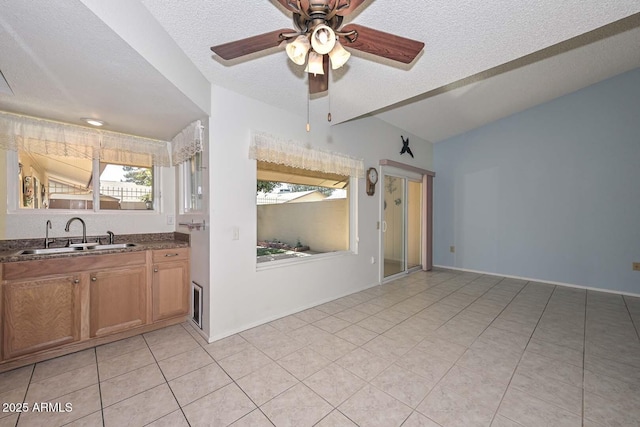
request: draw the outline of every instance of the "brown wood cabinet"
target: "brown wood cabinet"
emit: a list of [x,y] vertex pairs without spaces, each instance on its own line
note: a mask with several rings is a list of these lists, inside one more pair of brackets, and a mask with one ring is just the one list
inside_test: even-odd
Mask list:
[[156,321],[186,314],[189,312],[189,273],[188,248],[183,249],[154,251],[153,258],[152,299],[152,320]]
[[13,281],[6,283],[3,287],[4,328],[3,357],[7,359],[73,342],[80,339],[80,324],[81,320],[80,301],[80,277],[76,275],[64,275],[59,277],[45,278],[37,280]]
[[121,331],[147,323],[146,314],[146,266],[112,269],[90,273],[90,337],[96,337]]
[[0,371],[72,352],[84,348],[181,322],[189,309],[189,247],[167,250],[143,251],[115,254],[76,256],[0,264],[0,330],[1,334]]

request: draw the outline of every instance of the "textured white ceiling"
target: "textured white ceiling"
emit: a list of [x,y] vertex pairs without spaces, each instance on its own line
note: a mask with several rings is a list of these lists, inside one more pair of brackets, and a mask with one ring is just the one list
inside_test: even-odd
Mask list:
[[[350,21],[426,42],[424,51],[412,65],[404,66],[356,52],[345,68],[331,73],[330,95],[334,122],[340,122],[364,115],[425,93],[549,47],[640,11],[640,4],[635,0],[604,1],[600,0],[540,0],[533,2],[422,0],[391,1],[371,0],[364,3],[356,14],[349,17]],[[184,0],[176,3],[163,0],[141,0],[209,80],[276,106],[293,111],[305,111],[306,93],[305,75],[300,68],[290,62],[281,48],[228,63],[210,54],[210,46],[247,37],[291,25],[289,14],[280,7],[275,0],[244,2],[240,8],[235,0]],[[500,88],[503,108],[485,117],[494,119],[524,108],[595,82],[597,74],[605,77],[626,71],[629,61],[623,66],[617,66],[618,57],[600,56],[611,71],[598,73],[578,65],[583,63],[584,57],[572,58],[528,70],[518,79],[522,82],[541,73],[562,72],[555,84],[548,85],[544,96],[536,96],[528,103],[523,102],[523,96],[527,96],[518,85],[502,88],[499,75],[490,90]],[[395,114],[391,112],[379,116],[432,142],[485,122],[481,117],[460,122],[458,105],[465,102],[458,94],[454,94],[452,100],[433,123],[442,125],[443,129],[432,131],[423,125],[426,112],[424,104],[406,106]],[[483,91],[483,98],[473,106],[481,105],[495,95],[490,91]],[[431,104],[431,111],[440,111],[439,105]],[[470,117],[478,113],[469,110]]]
[[457,82],[449,87],[440,88],[380,111],[375,116],[432,142],[438,142],[577,90],[624,72],[640,67],[640,14],[538,52],[525,58],[521,58],[470,78]]
[[79,118],[86,117],[100,118],[108,122],[106,129],[154,138],[169,139],[196,117],[205,115],[200,109],[78,0],[16,0],[3,3],[0,15],[0,68],[15,95],[10,96],[0,93],[0,110],[19,113],[71,123],[85,125]]
[[[640,12],[638,0],[538,0],[534,2],[417,0],[367,0],[349,21],[425,42],[425,50],[410,67],[355,52],[346,66],[331,75],[330,94],[334,124],[370,113],[428,140],[435,142],[639,66],[637,19],[627,25],[636,29],[604,36],[557,53],[554,46]],[[0,94],[0,109],[76,123],[80,117],[93,116],[106,120],[112,130],[165,139],[170,138],[189,122],[205,113],[161,72],[156,62],[123,34],[129,18],[125,5],[143,4],[149,19],[155,19],[209,81],[295,113],[306,112],[307,88],[305,73],[278,48],[228,63],[212,55],[210,46],[292,26],[290,14],[274,0],[115,0],[108,20],[95,10],[102,4],[97,0],[13,0],[2,6],[0,17],[0,67],[15,95]],[[544,50],[548,53],[528,62],[519,59]],[[312,102],[312,108],[326,108],[326,97]],[[122,8],[122,25],[116,25],[118,8]]]

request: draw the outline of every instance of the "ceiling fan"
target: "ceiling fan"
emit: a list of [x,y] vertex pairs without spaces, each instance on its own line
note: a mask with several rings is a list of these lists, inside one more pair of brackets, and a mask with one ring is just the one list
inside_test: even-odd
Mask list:
[[284,7],[293,13],[293,22],[295,29],[280,29],[263,34],[211,47],[212,51],[224,60],[230,60],[285,44],[288,57],[298,65],[308,64],[306,70],[309,74],[309,93],[314,94],[328,90],[328,74],[330,61],[333,69],[341,68],[351,55],[340,42],[341,39],[346,47],[407,64],[411,63],[424,47],[424,43],[355,24],[342,25],[344,17],[356,10],[366,0],[276,0]]

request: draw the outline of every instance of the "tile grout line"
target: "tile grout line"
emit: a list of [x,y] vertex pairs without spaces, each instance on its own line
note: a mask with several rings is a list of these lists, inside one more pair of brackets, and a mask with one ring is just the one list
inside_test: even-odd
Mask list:
[[[263,412],[261,408],[245,391],[237,382],[235,378],[233,378],[215,358],[204,349],[204,347],[196,340],[198,344],[211,358],[218,366],[229,378],[231,382],[215,390],[200,397],[189,404],[191,404],[208,396],[214,393],[231,384],[233,384],[247,397],[256,408],[250,411],[246,414],[231,423],[232,424],[238,421],[247,416],[257,409],[259,410],[272,425],[274,425],[270,418]],[[245,339],[245,341],[268,358],[279,366],[276,361],[272,359],[258,348],[254,344],[249,341]],[[295,384],[280,393],[268,401],[270,401],[274,399],[297,385]],[[183,407],[178,403],[178,407],[179,406],[190,427],[191,425],[189,421],[184,413]],[[250,373],[240,378],[241,379],[252,374]],[[169,387],[173,395],[173,391],[169,384]],[[302,383],[302,381],[298,381],[298,383]],[[298,380],[295,376],[293,377]],[[230,355],[226,357],[233,356]],[[177,403],[177,397],[176,400]]]
[[625,296],[622,296],[623,301],[625,305],[625,307],[629,315],[632,324],[636,332],[636,334],[640,342],[640,332],[638,326],[635,321],[634,317],[631,313],[631,310],[630,310],[626,299]]
[[[34,373],[35,373],[35,368],[37,363],[34,363],[32,367],[30,377],[29,375],[29,380],[27,384],[27,387],[24,393],[23,400],[22,404],[26,403],[26,399],[28,392],[29,388],[30,388]],[[14,425],[18,426],[21,418],[22,412],[18,412],[18,417],[16,420],[16,424]]]
[[98,384],[98,388],[100,400],[100,410],[102,421],[102,426],[105,427],[104,407],[103,406],[102,394],[100,376],[98,361],[97,356],[97,347],[94,347],[93,349],[95,361],[96,363],[96,369]]
[[[416,408],[413,408],[403,402],[392,396],[383,390],[381,390],[370,382],[382,374],[386,369],[379,374],[370,381],[365,380],[363,379],[366,384],[370,386],[403,404],[411,409],[411,411],[407,417],[402,421],[401,426],[404,425],[414,412],[426,417],[428,419],[432,421],[431,418],[427,417],[415,409],[425,400],[430,393],[437,385],[439,381],[433,387],[416,407]],[[397,324],[393,327],[400,325],[412,317],[416,316],[419,313],[431,306],[439,302],[443,299],[453,294],[466,286],[470,284],[478,278],[476,278],[466,283],[462,286],[458,288],[453,290],[447,294],[442,296],[437,300],[428,305],[418,312],[414,314],[408,318]],[[480,298],[504,279],[504,278],[496,283],[475,299],[471,302],[465,306],[457,313],[443,324],[442,326],[454,318],[460,313],[467,307]],[[437,286],[444,285],[447,281],[452,279],[460,275],[459,274],[451,278],[443,281],[432,287],[428,288],[423,291],[419,292],[400,301],[394,305],[398,304],[414,297],[422,293],[427,291],[429,289],[436,288]],[[415,348],[426,339],[422,339],[415,344],[407,353]],[[359,390],[352,394],[352,396],[354,395],[364,388],[366,386],[362,386]],[[346,414],[343,414],[346,418],[353,422],[357,425],[354,421],[349,418]],[[378,334],[378,337],[383,335],[386,331]],[[449,368],[443,377],[447,375],[451,368]],[[366,343],[358,347],[362,348]],[[371,341],[376,338],[372,338],[374,339],[367,341],[367,343]],[[440,423],[433,422],[440,426]],[[387,308],[391,310],[393,306]],[[392,365],[395,364],[397,360],[392,363]],[[335,410],[339,410],[336,406]],[[359,377],[358,375],[352,372],[355,375]],[[461,355],[458,359],[462,357]],[[420,377],[417,373],[416,375]],[[455,365],[455,361],[453,366]],[[363,350],[367,351],[366,349]]]
[[[167,386],[173,397],[187,424],[191,427],[191,425],[184,412],[182,407],[179,403],[178,400],[170,386],[165,374],[162,370],[155,355],[151,349],[146,337],[145,338],[145,334],[142,334],[142,337],[145,343],[155,362],[157,367],[164,379]],[[170,414],[166,414],[146,424],[147,425],[159,420],[165,416],[169,415],[173,412],[168,413]],[[147,390],[137,394],[138,395],[147,392]],[[189,332],[185,330],[186,334]],[[154,388],[153,386],[149,391]]]
[[584,427],[585,417],[586,396],[585,395],[585,374],[586,364],[587,328],[587,315],[589,299],[589,292],[585,290],[585,296],[584,301],[585,305],[584,316],[584,325],[583,340],[582,363],[582,388],[581,386],[582,400],[581,425]]
[[[456,364],[459,359],[465,354],[463,353],[464,354],[460,355],[452,365],[436,383],[433,387],[416,407],[416,408],[422,404],[429,396],[434,389],[439,385],[442,380],[451,370]],[[466,308],[470,305],[472,304],[499,284],[507,278],[502,278],[501,280],[496,283],[479,296],[466,306],[464,307],[450,319],[442,325],[440,327],[444,326],[447,323],[458,315]],[[526,286],[527,285],[525,285],[513,296],[508,304],[494,317],[494,320],[498,317],[515,298]],[[467,350],[469,350],[473,344],[484,331],[490,326],[493,321],[487,325],[474,341],[471,344],[471,345],[467,347]],[[465,284],[465,286],[476,280],[477,280],[477,278]],[[492,417],[492,422],[494,417],[497,410],[497,408],[495,412],[494,410],[494,414]],[[455,292],[460,289],[462,289],[464,286],[463,286],[452,292]],[[430,419],[426,414],[422,414],[425,416]]]
[[[260,407],[255,403],[239,385],[234,378],[233,378],[226,372],[222,366],[220,366],[221,368],[229,377],[233,382],[249,399],[265,416],[268,420],[272,423],[271,419],[265,414],[264,413]],[[294,377],[299,382],[294,385],[288,388],[267,401],[265,404],[271,401],[297,385],[300,384],[308,388],[310,387],[303,382],[305,381],[299,380],[294,376]],[[338,408],[339,407],[335,406],[326,400],[323,396],[319,395],[314,391],[310,389],[310,390],[324,401],[332,408],[333,408],[323,419],[330,414],[334,410],[338,411],[342,413]],[[374,387],[369,381],[364,380],[364,385],[361,387],[350,396],[352,396],[359,392],[360,391],[368,385],[370,385]],[[262,351],[249,341],[246,341],[254,347],[259,351],[262,352]],[[279,365],[276,361],[267,355],[265,354],[267,357],[275,363]],[[457,291],[457,289],[455,290],[445,296],[444,295],[441,299]],[[377,334],[377,337],[383,335],[380,333],[378,333],[374,331],[370,331]],[[399,303],[408,299],[412,297],[408,297],[397,303]],[[347,310],[353,307],[345,307],[343,311]],[[378,296],[369,299],[368,301],[380,297]],[[380,311],[387,309],[391,307],[380,307],[384,309]],[[336,364],[336,361],[331,361],[330,365],[332,364]],[[324,332],[330,333],[333,336],[337,336],[333,333],[331,333],[327,331]],[[304,344],[306,345],[302,348],[306,348],[310,346],[306,344]],[[367,318],[375,316],[375,314],[368,316]],[[352,421],[349,417],[344,414],[347,419],[348,419]],[[309,325],[314,325],[311,323],[306,323]],[[361,348],[363,346],[357,346],[357,348]],[[447,281],[442,281],[441,284],[445,282]],[[425,291],[423,291],[418,293],[418,294],[423,292]],[[386,394],[388,394],[383,391],[382,392]],[[403,424],[406,420],[406,418],[403,422]],[[328,313],[324,312],[322,312],[326,314]],[[372,341],[374,339],[376,338],[372,338]],[[413,408],[411,408],[413,413]],[[333,315],[329,315],[327,316],[331,316]],[[371,340],[367,341],[367,342],[371,341]],[[395,398],[391,396],[391,397],[395,399]],[[344,400],[348,400],[348,398]],[[343,403],[345,402],[341,402],[341,404]],[[417,295],[416,293],[414,296]],[[247,413],[245,416],[248,415]],[[320,422],[321,420],[317,421]],[[438,301],[434,302],[435,303]],[[416,344],[417,345],[420,343]],[[339,366],[341,365],[336,365]],[[251,374],[246,374],[249,375]],[[411,415],[410,413],[409,416]]]
[[[522,353],[510,378],[503,394],[491,420],[492,424],[498,414],[498,413],[511,384],[511,383],[526,352],[526,349],[531,341],[536,330],[539,324],[542,319],[550,301],[558,286],[554,286],[553,291],[549,295],[545,304],[545,306],[539,317],[535,327],[531,333],[527,344],[524,348]],[[524,290],[529,283],[535,283],[533,282],[527,282],[527,285],[524,286],[521,291]],[[514,421],[509,418],[511,421]]]

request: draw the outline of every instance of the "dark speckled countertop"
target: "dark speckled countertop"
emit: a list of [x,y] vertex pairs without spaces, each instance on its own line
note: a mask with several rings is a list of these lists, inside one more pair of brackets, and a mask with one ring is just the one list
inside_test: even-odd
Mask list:
[[[27,255],[17,255],[21,250],[30,249],[40,249],[44,247],[44,239],[0,240],[0,262],[4,263],[45,259],[60,258],[65,258],[90,255],[98,255],[161,249],[167,249],[189,247],[190,242],[188,234],[174,232],[174,233],[135,234],[123,235],[116,235],[114,243],[135,243],[136,246],[120,249],[98,250],[84,250],[65,253],[38,255],[33,254]],[[52,248],[59,247],[63,247],[66,242],[61,239],[50,246]],[[89,236],[86,238],[90,242],[95,242],[98,237],[100,237],[104,240],[105,236]],[[72,237],[74,243],[81,241],[81,237]]]

